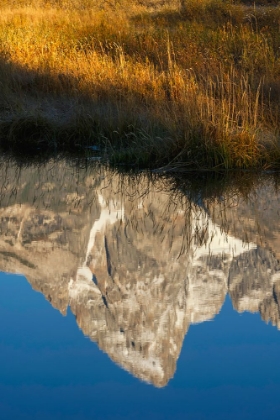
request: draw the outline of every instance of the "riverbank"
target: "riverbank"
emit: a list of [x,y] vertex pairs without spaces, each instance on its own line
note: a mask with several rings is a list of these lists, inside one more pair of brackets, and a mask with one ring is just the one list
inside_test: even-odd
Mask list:
[[215,0],[189,0],[185,5],[171,0],[162,3],[156,0],[130,3],[126,0],[112,3],[89,0],[27,2],[23,0],[12,3],[5,0],[0,0],[0,85],[2,94],[0,100],[0,145],[3,150],[16,150],[20,153],[40,154],[47,151],[83,153],[97,157],[104,157],[113,163],[131,165],[135,167],[208,169],[257,168],[280,168],[279,113],[280,89],[280,41],[279,30],[280,8],[275,2],[238,2]]

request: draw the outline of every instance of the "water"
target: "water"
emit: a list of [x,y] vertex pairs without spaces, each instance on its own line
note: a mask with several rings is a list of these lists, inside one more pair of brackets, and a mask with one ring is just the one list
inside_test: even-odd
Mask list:
[[280,382],[280,319],[279,208],[280,196],[276,177],[247,177],[225,183],[221,178],[199,183],[191,175],[184,180],[141,174],[132,176],[118,174],[100,167],[90,169],[63,162],[50,162],[42,166],[22,166],[3,161],[0,166],[0,317],[0,405],[1,419],[199,419],[247,419],[278,418]]

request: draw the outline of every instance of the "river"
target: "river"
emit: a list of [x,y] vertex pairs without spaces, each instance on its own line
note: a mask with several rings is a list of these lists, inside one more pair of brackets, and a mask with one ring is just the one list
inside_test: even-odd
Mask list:
[[247,419],[278,418],[280,382],[280,224],[279,215],[280,193],[278,176],[274,175],[235,174],[225,179],[224,175],[189,174],[179,177],[147,173],[125,174],[101,166],[63,160],[51,160],[43,164],[19,164],[3,158],[0,163],[0,373],[0,405],[1,419],[195,419]]

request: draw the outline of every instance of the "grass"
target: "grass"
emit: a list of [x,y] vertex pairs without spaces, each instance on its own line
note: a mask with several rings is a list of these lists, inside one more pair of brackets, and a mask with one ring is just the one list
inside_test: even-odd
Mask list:
[[183,169],[280,168],[279,116],[280,86],[280,7],[276,1],[189,0],[185,1],[136,0],[132,2],[125,0],[104,1],[90,0],[14,1],[0,0],[0,145],[2,149],[37,154],[47,151],[72,151],[105,156],[111,163],[174,170]]

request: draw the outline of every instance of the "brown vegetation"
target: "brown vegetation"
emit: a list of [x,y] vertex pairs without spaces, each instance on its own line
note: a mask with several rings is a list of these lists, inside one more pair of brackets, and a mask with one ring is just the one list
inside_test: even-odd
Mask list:
[[101,148],[113,162],[153,167],[167,166],[176,169],[180,167],[203,168],[259,168],[278,167],[280,162],[279,124],[280,76],[280,8],[272,1],[264,0],[260,2],[211,0],[162,1],[158,0],[110,1],[85,0],[15,1],[0,0],[0,142],[7,148],[14,147],[24,150],[64,150],[94,146],[91,150],[97,151]]

